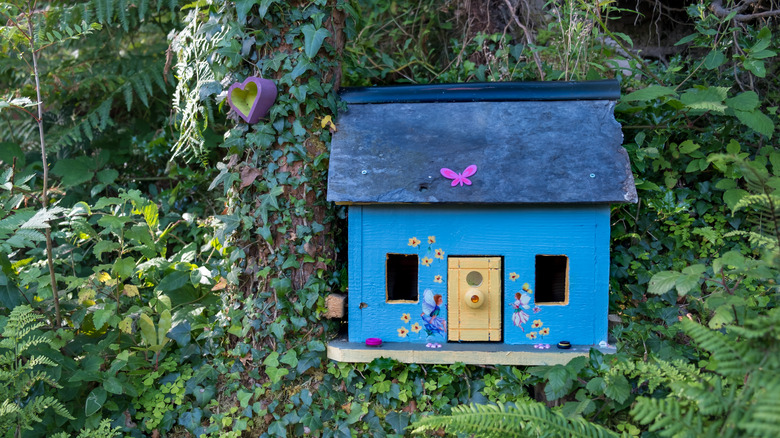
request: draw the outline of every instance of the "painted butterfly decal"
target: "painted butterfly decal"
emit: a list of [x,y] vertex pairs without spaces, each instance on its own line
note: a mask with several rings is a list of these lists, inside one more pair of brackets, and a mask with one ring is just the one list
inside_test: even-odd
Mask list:
[[470,165],[462,173],[458,173],[448,168],[441,168],[440,171],[443,176],[449,179],[453,180],[451,184],[453,187],[459,184],[461,186],[466,185],[470,185],[473,183],[467,178],[473,175],[477,172],[477,165]]

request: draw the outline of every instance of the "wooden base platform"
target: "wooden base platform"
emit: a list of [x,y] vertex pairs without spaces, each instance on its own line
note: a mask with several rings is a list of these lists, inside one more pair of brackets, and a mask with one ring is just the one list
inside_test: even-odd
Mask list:
[[612,354],[617,351],[613,346],[603,347],[585,345],[573,345],[569,350],[559,349],[553,344],[549,349],[538,349],[531,345],[516,345],[477,343],[447,343],[436,349],[427,348],[425,344],[403,343],[385,343],[380,347],[368,347],[363,343],[351,343],[344,340],[337,340],[327,343],[327,358],[340,362],[367,363],[381,357],[394,359],[404,363],[435,364],[452,364],[457,362],[479,365],[491,364],[496,365],[546,365],[567,364],[573,357],[588,356],[591,347],[606,354]]

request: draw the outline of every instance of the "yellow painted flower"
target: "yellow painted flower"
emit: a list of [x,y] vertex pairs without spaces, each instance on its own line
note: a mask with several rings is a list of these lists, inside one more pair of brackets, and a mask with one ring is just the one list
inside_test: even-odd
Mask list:
[[409,332],[409,330],[405,328],[402,327],[402,328],[397,329],[398,335],[399,337],[404,338],[406,337]]
[[436,275],[434,279],[434,282],[438,283],[442,283],[443,281],[443,279],[441,275]]
[[512,281],[516,281],[519,277],[519,275],[517,273],[513,272],[512,271],[509,275],[510,280]]
[[529,291],[530,287],[528,283],[524,283],[522,287],[523,290],[525,291]]
[[411,319],[410,315],[409,313],[405,313],[401,316],[401,320],[405,322],[405,323],[409,323]]
[[532,328],[538,328],[542,326],[543,324],[541,320],[534,320],[532,324]]
[[425,257],[421,259],[421,264],[425,266],[430,266],[433,261],[434,260],[428,257]]
[[408,242],[408,246],[416,247],[420,245],[421,241],[415,237],[411,237]]
[[537,338],[537,333],[535,332],[531,332],[526,335],[528,337],[526,338],[532,339],[532,340]]
[[550,332],[550,330],[547,326],[539,331],[539,333],[541,336],[545,336],[549,334]]
[[415,333],[418,333],[421,329],[422,328],[419,323],[414,323],[411,327],[411,331]]
[[435,243],[436,241],[436,240],[435,236],[428,236],[428,243],[431,244]]
[[443,260],[444,258],[444,251],[441,249],[436,249],[435,252],[435,257]]

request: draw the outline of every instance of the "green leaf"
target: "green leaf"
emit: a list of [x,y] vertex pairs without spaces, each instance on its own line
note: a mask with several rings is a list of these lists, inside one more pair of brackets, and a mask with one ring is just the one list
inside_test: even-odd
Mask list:
[[258,12],[259,18],[261,19],[265,18],[265,14],[266,15],[269,8],[273,3],[277,3],[280,1],[278,0],[261,0]]
[[281,357],[280,362],[285,363],[291,366],[292,367],[296,367],[298,363],[297,353],[293,350],[289,350]]
[[690,274],[688,275],[680,275],[675,283],[675,287],[679,296],[681,297],[687,295],[687,293],[697,286],[699,285],[699,281],[701,277],[701,274]]
[[189,321],[185,320],[175,326],[168,332],[166,336],[170,339],[174,340],[180,347],[184,347],[190,342],[192,329]]
[[677,280],[682,274],[674,271],[661,271],[652,276],[648,284],[648,292],[654,294],[658,295],[666,293],[674,287]]
[[279,357],[279,353],[275,351],[272,351],[266,358],[263,362],[264,365],[270,367],[278,367],[279,363],[278,359]]
[[106,390],[102,387],[97,387],[91,391],[86,400],[85,405],[85,415],[88,417],[94,414],[99,411],[102,407],[106,400],[107,396]]
[[744,197],[750,194],[742,189],[736,188],[734,189],[730,189],[725,191],[723,195],[723,199],[727,206],[732,210],[743,197]]
[[687,140],[685,141],[679,145],[679,149],[680,153],[687,154],[689,154],[694,151],[700,148],[700,146],[692,141],[691,140]]
[[120,258],[115,261],[112,267],[112,271],[115,277],[119,277],[123,279],[126,279],[131,277],[135,268],[135,259],[131,257],[125,258]]
[[764,78],[766,75],[766,69],[764,61],[756,59],[747,59],[743,64],[744,67],[755,75],[760,78]]
[[101,240],[95,244],[94,249],[93,247],[93,252],[95,256],[98,260],[102,261],[102,254],[106,252],[112,252],[118,250],[122,246],[117,242],[105,240]]
[[269,366],[265,368],[266,373],[269,377],[272,383],[276,383],[280,381],[285,375],[289,374],[289,370],[285,368],[278,368]]
[[705,57],[704,61],[704,65],[706,69],[711,70],[715,69],[719,67],[724,63],[726,59],[725,55],[721,51],[713,50]]
[[155,345],[156,335],[156,331],[152,319],[146,314],[143,313],[139,316],[138,323],[141,333],[142,339],[147,346],[151,346]]
[[693,88],[688,90],[680,96],[680,101],[689,108],[693,110],[706,111],[711,111],[722,114],[727,107],[723,102],[727,97],[728,88],[724,87],[703,87],[701,88]]
[[649,101],[666,96],[677,96],[676,91],[670,87],[656,85],[652,85],[642,89],[638,90],[628,94],[621,99],[626,102],[641,101]]
[[51,171],[55,175],[60,176],[62,184],[66,187],[70,187],[87,182],[94,176],[94,172],[92,168],[93,163],[87,156],[74,159],[62,159],[57,161]]
[[246,23],[246,17],[253,5],[257,4],[257,0],[235,0],[236,14],[240,24]]
[[103,381],[103,388],[108,392],[114,394],[118,394],[118,395],[123,393],[122,384],[115,376],[110,376]]
[[759,103],[759,98],[757,94],[753,91],[747,91],[741,93],[734,97],[725,100],[726,105],[730,108],[735,110],[746,111],[751,111],[758,107]]
[[307,24],[301,27],[301,31],[304,36],[304,50],[309,59],[313,59],[320,49],[323,43],[325,38],[330,37],[330,32],[323,28],[317,28],[316,30],[313,24]]
[[161,280],[156,289],[165,293],[166,293],[180,289],[186,285],[190,284],[190,271],[174,271],[164,277],[162,281]]
[[745,111],[735,110],[735,113],[738,119],[747,126],[757,132],[766,136],[771,139],[775,128],[774,124],[770,118],[757,109],[752,111]]
[[620,403],[624,403],[629,397],[631,393],[631,386],[625,376],[621,375],[617,375],[608,379],[604,392],[606,396]]
[[105,169],[100,171],[96,174],[98,181],[104,184],[111,184],[116,180],[119,175],[118,171],[114,169]]
[[159,323],[158,321],[157,337],[158,345],[165,345],[169,340],[166,336],[169,331],[170,331],[172,323],[172,318],[171,313],[167,308],[160,313]]
[[115,312],[114,306],[102,309],[96,310],[93,314],[93,321],[94,327],[96,331],[100,331],[109,319]]

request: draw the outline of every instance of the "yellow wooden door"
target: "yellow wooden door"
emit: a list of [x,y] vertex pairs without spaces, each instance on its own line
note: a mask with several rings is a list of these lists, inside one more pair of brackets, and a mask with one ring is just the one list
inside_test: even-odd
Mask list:
[[448,341],[501,341],[502,337],[501,304],[501,257],[448,257]]

